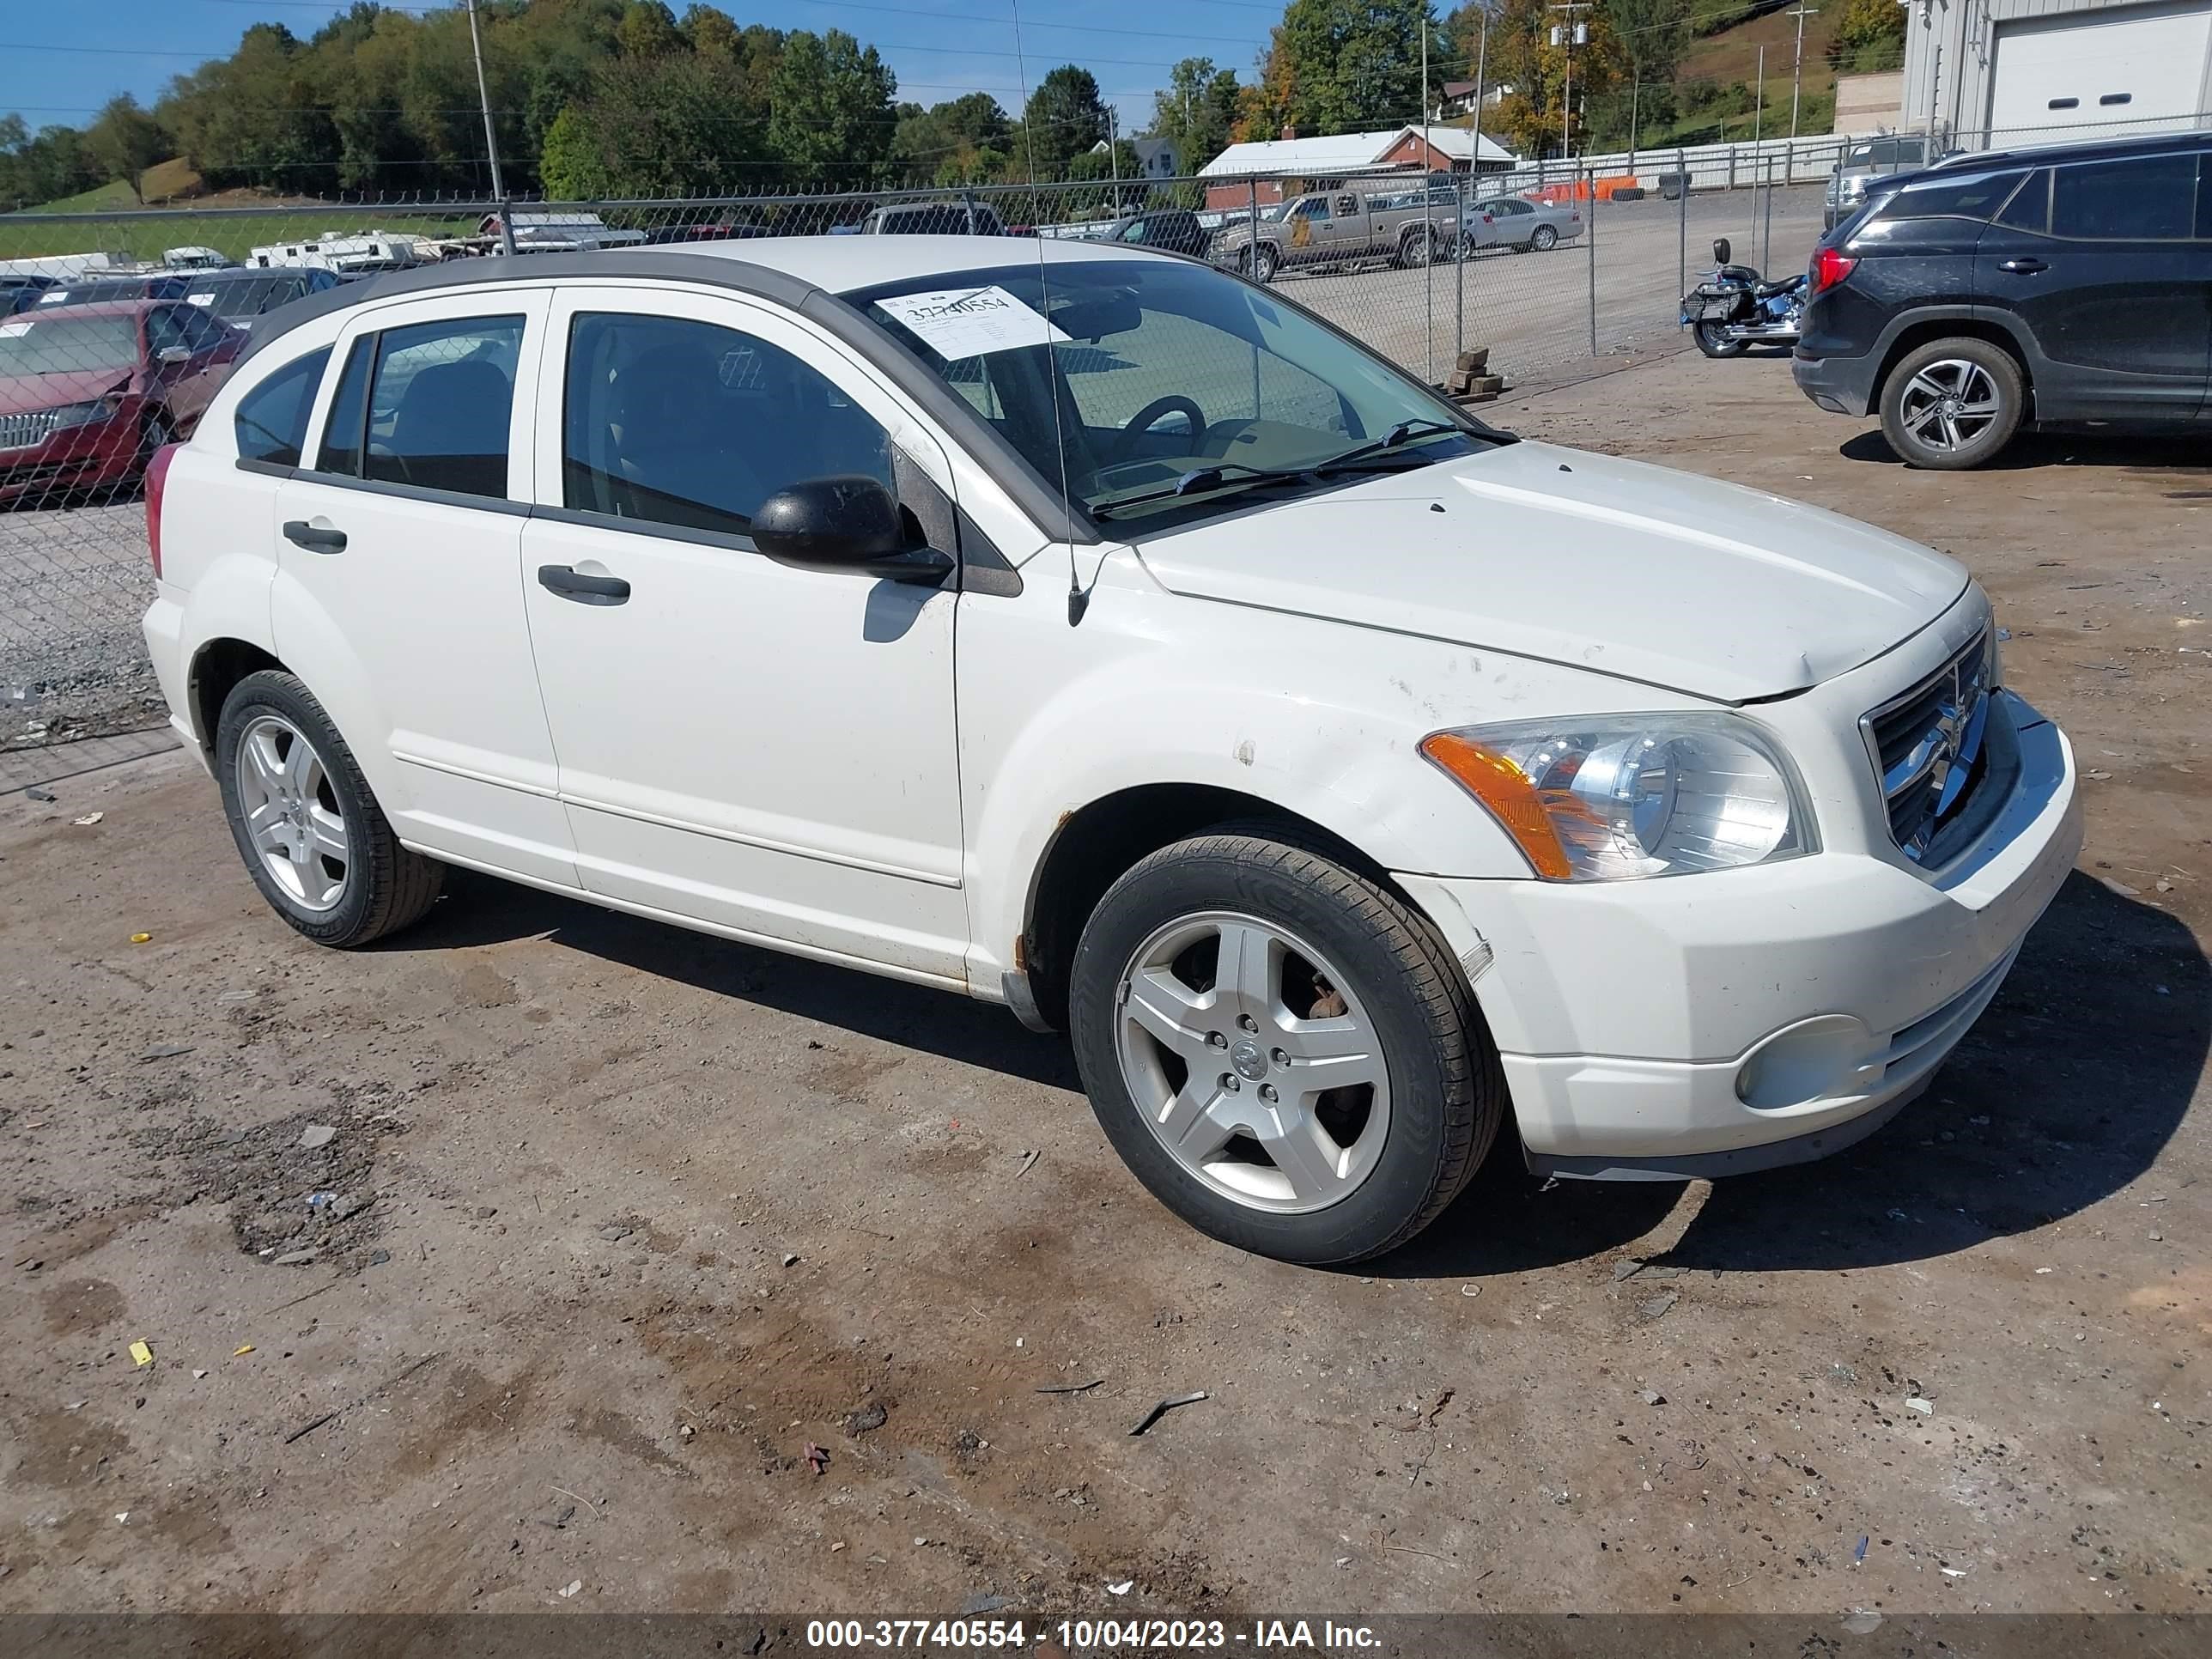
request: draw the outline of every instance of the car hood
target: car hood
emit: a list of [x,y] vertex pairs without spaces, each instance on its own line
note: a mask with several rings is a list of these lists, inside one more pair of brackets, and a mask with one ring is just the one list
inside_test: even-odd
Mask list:
[[1719,702],[1741,702],[1800,691],[1870,659],[1927,625],[1958,599],[1970,579],[1955,561],[1877,528],[1786,499],[1671,470],[1531,442],[1521,443],[1146,540],[1139,550],[1146,566],[1170,592],[1452,641],[1592,670]]
[[33,412],[94,400],[129,385],[133,373],[126,368],[114,367],[34,376],[0,378],[0,413]]

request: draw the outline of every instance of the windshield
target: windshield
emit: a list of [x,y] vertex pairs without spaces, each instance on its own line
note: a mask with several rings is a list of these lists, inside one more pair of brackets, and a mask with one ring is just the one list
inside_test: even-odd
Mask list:
[[77,318],[64,314],[0,322],[0,378],[7,378],[130,368],[137,361],[137,329],[136,317],[128,315]]
[[256,316],[299,297],[307,291],[307,279],[296,274],[203,283],[192,286],[185,295],[190,301],[207,307],[221,317],[229,319]]
[[1064,469],[1073,504],[1085,514],[1151,528],[1231,511],[1257,489],[1273,500],[1353,481],[1357,471],[1313,472],[1328,466],[1408,468],[1460,456],[1495,440],[1446,403],[1293,307],[1206,266],[1162,260],[1060,260],[1048,266],[1048,287],[1036,261],[908,281],[846,296],[963,396],[1057,495]]

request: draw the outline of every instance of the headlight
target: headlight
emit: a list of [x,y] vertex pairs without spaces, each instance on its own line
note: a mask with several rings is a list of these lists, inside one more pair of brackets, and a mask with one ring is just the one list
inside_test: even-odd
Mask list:
[[1812,818],[1789,765],[1771,739],[1749,720],[1729,714],[1662,714],[1498,724],[1439,732],[1422,741],[1421,752],[1488,807],[1544,879],[1592,881],[1678,874],[1777,860],[1815,850]]
[[112,418],[120,410],[122,400],[120,393],[112,393],[101,399],[64,406],[54,411],[54,430],[58,431]]

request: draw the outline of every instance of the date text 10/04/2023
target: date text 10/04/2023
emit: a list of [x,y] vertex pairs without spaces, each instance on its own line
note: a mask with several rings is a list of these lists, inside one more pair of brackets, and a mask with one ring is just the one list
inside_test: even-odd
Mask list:
[[[1327,1620],[1261,1620],[1238,1626],[1218,1620],[1130,1619],[1059,1620],[1036,1627],[1039,1645],[1055,1638],[1060,1647],[1070,1651],[1221,1650],[1238,1648],[1354,1653],[1377,1647],[1381,1639],[1369,1626]],[[848,1619],[809,1620],[805,1632],[808,1647],[830,1650],[905,1650],[931,1652],[1021,1649],[1028,1645],[1028,1630],[1022,1620]]]

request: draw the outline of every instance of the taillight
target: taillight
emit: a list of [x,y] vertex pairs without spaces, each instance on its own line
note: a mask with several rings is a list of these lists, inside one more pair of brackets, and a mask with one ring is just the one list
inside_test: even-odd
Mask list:
[[1843,282],[1856,266],[1856,259],[1832,247],[1822,247],[1816,252],[1810,272],[1810,288],[1812,295],[1817,295]]
[[169,444],[157,449],[148,465],[144,478],[144,494],[149,544],[154,573],[158,580],[162,575],[161,513],[167,472],[181,445]]

